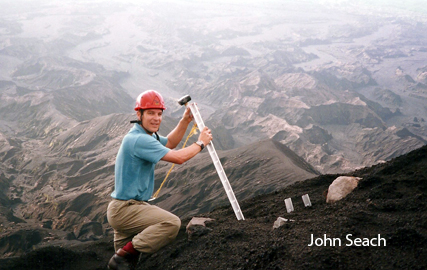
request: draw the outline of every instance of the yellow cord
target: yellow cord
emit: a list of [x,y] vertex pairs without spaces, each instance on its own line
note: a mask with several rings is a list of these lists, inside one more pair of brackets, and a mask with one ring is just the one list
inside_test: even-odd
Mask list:
[[[172,164],[172,165],[160,186],[158,190],[153,194],[152,199],[156,199],[159,194],[161,189],[165,183],[175,164]],[[183,148],[185,147],[188,140],[192,135],[197,134],[197,126],[195,123],[191,130],[186,139],[182,147]]]

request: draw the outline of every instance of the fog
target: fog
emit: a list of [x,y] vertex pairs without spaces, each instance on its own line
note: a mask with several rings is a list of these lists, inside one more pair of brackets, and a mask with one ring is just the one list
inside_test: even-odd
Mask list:
[[[0,79],[11,80],[10,74],[21,62],[44,56],[67,57],[80,61],[100,64],[107,69],[130,74],[127,79],[120,82],[123,87],[132,97],[143,88],[159,88],[174,96],[181,95],[174,90],[181,85],[168,83],[181,74],[177,63],[199,57],[210,59],[209,54],[221,53],[231,48],[238,48],[249,53],[252,60],[263,56],[276,49],[282,49],[316,55],[318,59],[304,60],[293,65],[307,71],[330,62],[352,62],[361,60],[337,47],[349,45],[366,47],[372,42],[380,46],[382,40],[395,41],[397,31],[403,31],[395,22],[402,22],[405,26],[417,24],[421,26],[427,22],[426,8],[422,1],[349,1],[345,0],[269,1],[142,1],[138,0],[108,1],[97,0],[89,1],[6,1],[2,0],[0,12],[0,56],[2,63],[0,70]],[[191,72],[197,72],[202,77],[207,77],[212,68],[201,70],[197,64],[185,67]],[[216,58],[212,63],[220,66],[222,59]],[[410,67],[412,74],[420,65]],[[401,33],[407,37],[419,33]],[[422,46],[422,43],[413,43],[409,46]],[[43,86],[25,85],[30,88]],[[7,53],[3,50],[14,50]]]

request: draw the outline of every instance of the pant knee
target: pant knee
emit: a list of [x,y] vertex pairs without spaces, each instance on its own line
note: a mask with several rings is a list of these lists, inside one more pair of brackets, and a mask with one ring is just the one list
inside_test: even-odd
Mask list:
[[181,226],[181,219],[180,221],[179,217],[175,216],[174,218],[169,221],[169,222],[171,226],[171,233],[175,235],[176,237],[176,233],[177,235],[179,231]]

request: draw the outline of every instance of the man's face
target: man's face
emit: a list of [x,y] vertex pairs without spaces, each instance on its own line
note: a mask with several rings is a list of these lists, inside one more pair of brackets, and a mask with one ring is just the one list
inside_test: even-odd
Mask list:
[[158,131],[162,120],[162,116],[163,112],[161,109],[147,109],[143,111],[142,124],[143,128],[145,128],[148,132],[153,133]]

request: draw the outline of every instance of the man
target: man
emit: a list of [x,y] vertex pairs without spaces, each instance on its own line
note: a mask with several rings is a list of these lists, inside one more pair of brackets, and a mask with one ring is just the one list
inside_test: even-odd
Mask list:
[[185,111],[182,118],[174,129],[165,137],[157,135],[162,119],[163,112],[166,108],[162,96],[154,90],[148,90],[139,95],[136,101],[135,109],[138,121],[124,137],[116,158],[115,171],[115,189],[111,195],[113,199],[108,206],[107,213],[108,222],[114,230],[114,245],[116,252],[110,260],[108,265],[109,269],[129,269],[136,265],[140,253],[153,253],[173,241],[176,237],[181,225],[180,219],[171,213],[147,202],[151,197],[154,189],[154,172],[155,164],[161,160],[177,164],[181,164],[192,158],[204,148],[212,139],[211,131],[206,127],[201,131],[197,142],[185,148],[178,150],[173,150],[180,142],[193,118],[188,107]]

